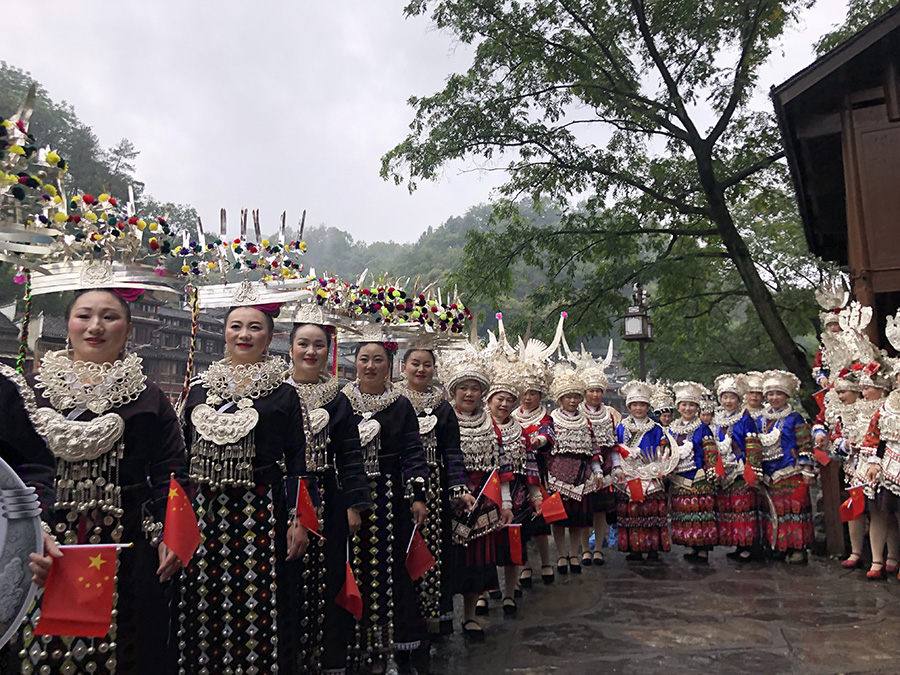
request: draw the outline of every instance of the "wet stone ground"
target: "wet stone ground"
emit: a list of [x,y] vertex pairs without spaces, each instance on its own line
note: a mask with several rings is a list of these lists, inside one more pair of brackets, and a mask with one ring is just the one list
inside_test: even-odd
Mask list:
[[682,559],[683,549],[675,549],[656,563],[626,563],[623,554],[606,548],[606,565],[584,568],[582,575],[557,576],[554,584],[546,587],[536,574],[534,587],[525,591],[516,617],[504,617],[498,600],[491,600],[490,615],[481,619],[487,631],[485,643],[473,644],[465,640],[460,630],[461,598],[457,598],[456,632],[434,650],[433,672],[442,675],[478,673],[626,673],[633,675],[684,673],[766,673],[900,673],[900,583],[894,574],[888,581],[867,581],[864,570],[845,571],[837,561],[812,555],[806,567],[773,562],[741,564],[725,558],[723,549],[714,552],[708,565],[693,565]]

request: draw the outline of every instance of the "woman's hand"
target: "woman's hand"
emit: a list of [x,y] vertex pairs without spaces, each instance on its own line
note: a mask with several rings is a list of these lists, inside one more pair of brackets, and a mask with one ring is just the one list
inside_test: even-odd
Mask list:
[[291,561],[299,559],[306,551],[308,544],[308,528],[303,525],[299,517],[296,517],[287,531],[287,548],[288,554],[286,560]]
[[880,464],[870,464],[867,469],[865,475],[867,483],[873,484],[878,481],[881,470]]
[[359,511],[353,508],[349,508],[347,511],[347,517],[350,535],[355,534],[360,528],[362,523]]
[[537,497],[539,498],[534,499],[532,503],[533,513],[534,511],[535,516],[542,516],[542,504],[543,500],[542,497]]
[[530,434],[530,439],[531,445],[533,449],[539,449],[547,444],[547,438],[544,436],[536,433]]
[[414,524],[420,529],[425,523],[427,512],[425,502],[421,501],[413,501],[411,508],[412,516]]
[[501,516],[500,521],[500,526],[504,527],[512,523],[513,518],[513,514],[511,509],[502,508],[500,512]]
[[160,542],[158,548],[159,567],[156,572],[159,578],[160,583],[163,583],[171,578],[182,566],[182,562],[172,550],[168,549],[164,543]]
[[470,493],[462,495],[458,500],[463,503],[466,511],[470,513],[475,509],[477,502],[476,498]]
[[814,446],[817,448],[822,449],[826,446],[827,442],[827,435],[824,433],[816,433],[814,439]]
[[59,549],[55,540],[47,532],[43,532],[44,555],[42,556],[34,553],[30,554],[29,568],[33,574],[33,582],[39,587],[44,588],[53,559],[63,558],[63,554]]
[[625,482],[625,472],[619,467],[615,467],[612,472],[616,483],[620,485]]

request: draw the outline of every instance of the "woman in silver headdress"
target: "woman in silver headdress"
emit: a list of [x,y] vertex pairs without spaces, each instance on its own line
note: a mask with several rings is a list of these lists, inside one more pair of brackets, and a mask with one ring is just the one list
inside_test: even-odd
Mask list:
[[26,672],[103,673],[124,672],[173,672],[175,659],[168,656],[169,580],[182,564],[159,540],[171,474],[187,485],[184,444],[176,416],[167,396],[143,374],[140,358],[125,348],[131,329],[130,307],[119,291],[100,289],[79,293],[67,310],[68,348],[44,355],[39,371],[26,378],[34,391],[32,417],[38,431],[46,438],[57,462],[56,511],[51,533],[63,544],[132,544],[134,548],[120,552],[117,574],[117,595],[112,626],[105,639],[33,636],[36,612],[29,617],[18,652]]
[[292,386],[283,380],[287,366],[283,359],[266,355],[275,330],[272,315],[278,306],[233,306],[226,315],[224,328],[227,358],[216,362],[192,383],[183,408],[185,438],[189,444],[191,479],[197,483],[196,510],[204,540],[184,573],[177,617],[181,669],[188,673],[210,672],[226,666],[252,668],[257,672],[297,673],[298,597],[300,560],[308,544],[308,530],[293,512],[300,478],[306,477],[306,436],[299,398]]

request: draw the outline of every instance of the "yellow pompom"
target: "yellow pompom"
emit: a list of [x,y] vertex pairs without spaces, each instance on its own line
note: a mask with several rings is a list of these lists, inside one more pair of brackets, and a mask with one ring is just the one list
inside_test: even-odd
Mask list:
[[137,225],[138,229],[140,230],[144,230],[147,226],[147,225],[146,221],[142,220],[138,220]]
[[60,223],[65,222],[69,219],[66,213],[58,212],[54,214],[53,219],[54,221]]
[[57,191],[56,189],[53,185],[47,184],[44,187],[46,193],[52,197],[58,196],[57,195]]
[[53,202],[56,203],[60,203],[62,200],[60,196],[58,195],[54,195],[53,198]]
[[187,274],[190,270],[189,266],[187,265],[183,265],[181,268],[182,273],[183,273]]
[[92,212],[86,212],[84,217],[92,222],[97,222],[98,218],[96,214]]
[[211,270],[214,270],[216,267],[216,263],[212,261],[211,261],[207,263],[207,267]]
[[176,246],[173,251],[174,254],[178,254],[182,247],[179,245],[180,246]]
[[98,200],[101,202],[105,202],[109,200],[110,199],[110,195],[106,193],[103,193],[99,195]]
[[55,166],[62,159],[56,152],[52,151],[46,155],[46,159],[47,163]]
[[262,246],[265,247],[269,247],[270,243],[268,239],[263,239],[261,243]]
[[12,128],[13,124],[8,120],[4,119],[1,124],[5,127],[8,128]]
[[282,276],[286,278],[291,276],[292,273],[290,269],[286,268],[282,268]]
[[150,231],[156,231],[158,227],[158,224],[155,222],[151,222],[150,221],[149,226]]
[[306,247],[306,242],[301,241],[298,246],[299,250],[304,251],[306,250],[307,246]]
[[9,149],[11,153],[21,156],[25,154],[24,150],[21,146],[17,145],[12,145]]

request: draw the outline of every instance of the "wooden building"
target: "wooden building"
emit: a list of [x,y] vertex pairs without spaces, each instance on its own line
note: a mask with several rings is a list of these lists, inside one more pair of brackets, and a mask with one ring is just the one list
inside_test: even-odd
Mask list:
[[900,302],[900,118],[900,4],[843,43],[771,91],[810,251],[824,259],[835,262],[849,270],[855,299],[874,308],[875,319],[870,329],[872,339],[884,347],[884,316],[895,312]]
[[[884,317],[895,312],[900,301],[900,110],[900,4],[862,30],[771,91],[808,245],[811,251],[823,259],[836,262],[848,271],[855,299],[873,308],[874,319],[869,328],[870,338],[884,348]],[[845,553],[845,540],[838,509],[842,497],[838,461],[822,467],[823,500],[828,553]]]

